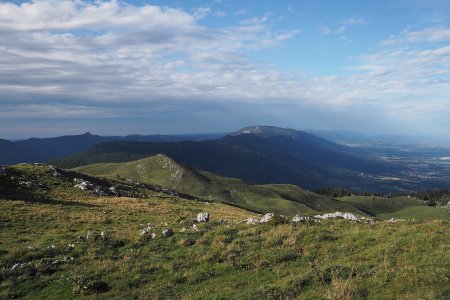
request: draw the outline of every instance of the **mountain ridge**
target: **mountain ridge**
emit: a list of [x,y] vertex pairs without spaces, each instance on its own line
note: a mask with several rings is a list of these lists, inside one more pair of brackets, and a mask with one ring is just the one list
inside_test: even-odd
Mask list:
[[274,129],[289,134],[272,134],[274,128],[270,127],[271,132],[267,135],[267,131],[262,131],[263,135],[254,133],[228,135],[220,139],[195,142],[190,141],[166,143],[162,142],[126,142],[116,141],[108,143],[99,144],[81,153],[51,162],[61,167],[70,168],[100,162],[107,163],[131,161],[162,153],[174,159],[178,162],[183,162],[196,168],[217,174],[221,176],[239,178],[251,184],[266,184],[273,183],[294,184],[310,190],[329,186],[340,187],[357,186],[361,184],[366,184],[360,188],[369,188],[371,183],[364,178],[365,174],[381,174],[388,176],[391,165],[352,154],[350,148],[330,142],[301,131],[278,128]]

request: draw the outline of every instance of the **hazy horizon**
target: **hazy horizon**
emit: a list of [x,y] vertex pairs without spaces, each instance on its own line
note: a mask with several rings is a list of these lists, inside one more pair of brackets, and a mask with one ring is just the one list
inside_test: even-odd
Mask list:
[[269,125],[298,129],[348,130],[363,134],[414,135],[449,138],[450,118],[450,2],[443,0],[344,1],[246,1],[128,1],[37,0],[33,1],[0,1],[0,138],[17,140],[32,137],[50,137],[90,132],[100,135],[155,134],[184,134],[230,132],[252,124]]

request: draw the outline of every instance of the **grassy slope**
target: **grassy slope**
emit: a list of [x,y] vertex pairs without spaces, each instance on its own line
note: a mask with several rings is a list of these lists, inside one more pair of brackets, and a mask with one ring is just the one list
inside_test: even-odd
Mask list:
[[413,198],[409,198],[404,196],[400,197],[393,197],[389,198],[385,197],[363,196],[351,196],[347,197],[338,198],[342,201],[353,205],[360,210],[370,212],[378,217],[386,219],[395,218],[429,220],[435,219],[450,220],[450,209],[442,207],[433,207],[422,205],[420,200]]
[[[73,298],[72,291],[77,284],[74,278],[94,276],[109,286],[109,291],[88,297],[94,299],[178,299],[278,299],[282,298],[319,299],[381,298],[414,299],[448,299],[450,295],[450,240],[449,223],[441,221],[364,224],[356,224],[340,220],[306,225],[266,225],[250,226],[237,222],[253,214],[219,204],[210,205],[179,199],[100,198],[83,199],[84,205],[57,205],[6,200],[0,200],[1,243],[0,274],[0,298],[22,297],[27,298],[64,299]],[[211,213],[212,222],[198,226],[201,230],[181,232],[180,219],[190,218],[203,209]],[[87,230],[105,231],[110,238],[105,242],[77,242],[77,236],[86,234]],[[154,224],[158,239],[145,241],[139,239],[138,230],[146,223]],[[9,271],[14,263],[32,261],[36,269]],[[75,258],[73,262],[57,264],[40,263],[41,259],[61,260],[66,254]],[[159,237],[164,223],[175,230],[175,236],[168,238]],[[218,218],[228,220],[226,224],[217,223]],[[72,251],[66,246],[75,242],[75,247]],[[56,248],[48,249],[52,244]]]
[[450,221],[450,209],[446,208],[439,207],[417,206],[412,206],[410,207],[404,208],[392,213],[388,213],[380,214],[379,216],[386,219],[395,218],[408,219],[429,220],[433,220],[438,219]]
[[[59,177],[50,177],[44,167],[20,166],[15,168],[15,179],[26,179],[42,182],[49,188],[32,191],[40,198],[21,200],[0,199],[0,298],[5,299],[21,297],[28,299],[70,299],[78,296],[72,293],[80,278],[89,279],[108,287],[104,292],[85,296],[92,299],[339,299],[367,298],[372,299],[448,299],[450,295],[448,281],[450,277],[450,224],[445,221],[424,221],[392,223],[380,222],[373,224],[354,223],[342,220],[296,225],[246,225],[240,221],[256,215],[250,212],[218,203],[208,204],[204,202],[179,198],[150,196],[144,199],[95,196],[91,193],[73,189],[72,184]],[[211,212],[211,222],[199,225],[199,231],[182,231],[180,221],[193,219],[199,211]],[[108,237],[105,241],[79,240],[77,236],[86,236],[87,230],[104,231]],[[138,231],[149,223],[153,225],[152,230],[159,236],[154,240],[142,240]],[[32,262],[33,267],[12,271],[11,267],[16,263]],[[174,230],[175,235],[169,238],[161,238],[161,230],[168,227]],[[57,260],[61,261],[64,256],[74,257],[72,262],[51,263]],[[17,197],[33,195],[17,189]],[[73,242],[75,249],[67,247]]]
[[74,170],[91,175],[112,178],[119,176],[140,182],[156,184],[167,186],[182,192],[208,199],[215,199],[223,202],[234,203],[246,208],[250,208],[262,212],[272,211],[287,215],[294,215],[298,213],[311,214],[320,211],[341,210],[362,213],[350,205],[306,191],[298,187],[290,185],[263,185],[255,186],[247,184],[238,179],[226,178],[207,172],[197,171],[187,166],[178,164],[168,157],[161,155],[130,162],[120,163],[101,163],[75,168]]

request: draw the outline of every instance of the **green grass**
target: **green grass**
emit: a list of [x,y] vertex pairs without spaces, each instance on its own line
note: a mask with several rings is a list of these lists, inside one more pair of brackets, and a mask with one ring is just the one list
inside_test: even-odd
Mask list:
[[388,213],[380,214],[379,217],[387,219],[392,218],[410,219],[425,220],[437,220],[437,219],[450,221],[450,209],[448,208],[437,207],[419,206],[412,206],[410,207],[404,208],[392,213]]
[[[239,222],[253,214],[220,204],[207,204],[180,199],[157,199],[105,198],[101,197],[87,200],[93,207],[57,205],[0,199],[1,244],[0,275],[0,298],[22,297],[26,299],[66,299],[80,296],[72,291],[78,291],[80,280],[106,286],[106,290],[91,288],[84,297],[99,299],[260,299],[352,299],[356,298],[447,299],[450,295],[450,235],[448,222],[440,221],[363,224],[340,220],[305,225],[262,225],[250,226]],[[210,223],[198,225],[200,230],[181,232],[180,220],[193,218],[200,211],[210,211],[212,219]],[[155,240],[142,240],[137,232],[146,223],[152,223],[158,236]],[[108,237],[107,241],[90,241],[78,240],[78,236],[85,236],[88,230],[105,231]],[[33,262],[33,268],[11,271],[10,267],[17,262]],[[162,238],[160,232],[165,226],[175,230],[175,235],[169,238]],[[73,262],[52,264],[45,261],[61,260],[65,256],[75,257]],[[75,249],[68,249],[69,243],[75,243]],[[56,249],[48,249],[53,244]]]
[[75,168],[76,171],[94,176],[99,176],[107,178],[127,178],[135,181],[169,187],[181,192],[197,196],[202,198],[234,204],[244,208],[254,210],[262,213],[267,212],[273,212],[286,215],[305,214],[314,214],[320,212],[326,212],[339,210],[353,212],[359,214],[364,214],[354,207],[331,198],[313,193],[292,185],[250,185],[238,179],[222,177],[205,171],[198,171],[188,166],[178,163],[163,154],[135,161],[120,163],[99,163]]
[[[443,220],[408,221],[395,223],[379,221],[370,224],[343,220],[334,220],[297,224],[266,224],[248,225],[243,222],[246,218],[257,217],[255,213],[220,203],[208,203],[163,195],[151,190],[146,198],[102,197],[74,188],[70,177],[51,177],[46,167],[19,166],[8,169],[15,179],[0,177],[1,184],[12,184],[17,180],[26,179],[44,183],[38,190],[28,191],[17,188],[16,199],[0,197],[0,299],[20,298],[27,299],[71,299],[75,298],[98,299],[448,299],[450,295],[450,222]],[[198,224],[198,231],[192,230],[192,220],[201,210],[211,213],[211,222]],[[424,208],[428,217],[432,216],[432,207],[412,207],[398,209],[395,213],[421,214]],[[149,225],[157,236],[155,240],[141,238],[139,230]],[[106,239],[85,239],[87,231],[106,232]],[[14,264],[30,262],[32,266],[17,270],[10,270]],[[175,234],[168,238],[161,237],[163,228],[171,228]],[[288,186],[271,186],[286,192],[293,188]],[[73,257],[73,261],[64,261],[64,257]],[[188,225],[190,229],[183,231],[183,225]],[[21,196],[31,197],[21,200]]]

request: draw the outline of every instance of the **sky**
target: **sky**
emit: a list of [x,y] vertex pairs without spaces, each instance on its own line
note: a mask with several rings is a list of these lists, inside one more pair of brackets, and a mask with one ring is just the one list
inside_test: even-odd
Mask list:
[[0,138],[9,139],[55,136],[88,132],[104,135],[205,133],[234,131],[248,125],[269,125],[299,129],[346,130],[369,134],[392,134],[423,135],[450,138],[450,0],[354,0],[242,1],[232,0],[188,1],[130,1],[36,0],[32,1],[0,1]]

